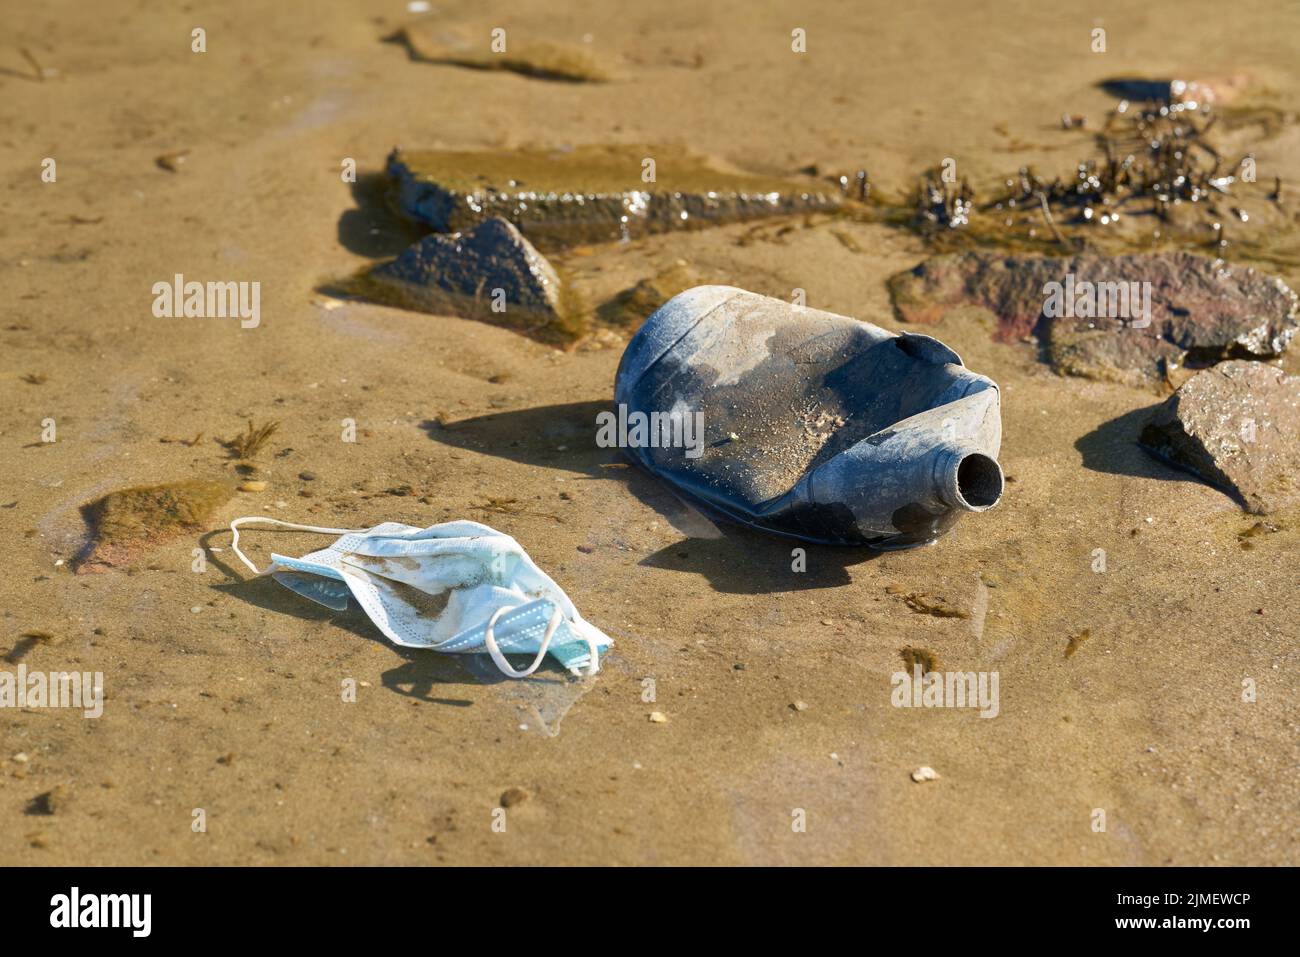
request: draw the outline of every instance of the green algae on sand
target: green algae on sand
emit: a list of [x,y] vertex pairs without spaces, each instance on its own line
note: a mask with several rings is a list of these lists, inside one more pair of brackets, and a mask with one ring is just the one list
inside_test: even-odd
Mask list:
[[[406,215],[441,232],[463,230],[495,215],[511,221],[538,247],[553,249],[575,244],[607,242],[682,229],[692,229],[759,218],[838,208],[843,196],[832,186],[720,170],[680,147],[587,145],[565,150],[465,151],[394,150],[386,163],[397,187],[399,208]],[[655,181],[644,181],[652,168]]]
[[218,509],[233,496],[233,485],[223,481],[191,479],[165,484],[129,487],[108,494],[84,507],[83,512],[92,528],[92,542],[77,567],[78,572],[126,565],[145,549],[183,532],[203,529]]

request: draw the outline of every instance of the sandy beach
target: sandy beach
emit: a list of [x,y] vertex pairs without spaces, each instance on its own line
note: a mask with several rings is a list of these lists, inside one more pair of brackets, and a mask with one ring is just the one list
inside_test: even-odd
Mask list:
[[[998,341],[989,315],[959,308],[925,330],[1001,387],[1003,501],[964,518],[935,544],[901,553],[807,545],[807,571],[792,571],[792,541],[707,521],[594,435],[634,320],[603,321],[598,309],[640,281],[670,274],[732,285],[899,330],[886,281],[934,252],[922,235],[886,222],[820,213],[548,250],[568,289],[593,315],[588,333],[563,348],[488,322],[410,311],[347,294],[346,279],[403,251],[422,234],[385,200],[385,162],[392,148],[495,151],[621,144],[687,148],[721,170],[812,181],[865,167],[878,194],[902,197],[947,157],[986,195],[1022,166],[1064,172],[1091,148],[1088,130],[1062,130],[1062,113],[1100,119],[1116,100],[1097,85],[1111,76],[1245,76],[1245,99],[1283,118],[1251,143],[1262,181],[1300,182],[1300,8],[1274,3],[1100,3],[1085,11],[1028,2],[817,3],[451,3],[412,13],[405,2],[75,4],[16,0],[0,48],[0,514],[3,668],[103,673],[103,715],[48,708],[0,709],[0,864],[1297,865],[1297,603],[1300,509],[1269,515],[1265,534],[1229,495],[1148,456],[1135,441],[1161,390],[1056,374],[1032,340]],[[360,611],[333,612],[247,570],[230,551],[229,521],[248,514],[341,529],[473,519],[513,536],[614,645],[597,676],[575,680],[553,664],[521,682],[503,678],[485,657],[441,655],[393,646]],[[92,534],[84,507],[116,489],[194,479],[243,484],[200,530],[172,536],[111,567],[78,568]],[[420,59],[387,37],[430,17],[477,37],[492,28],[590,53],[605,81],[571,82]],[[1000,710],[895,708],[890,681],[920,651],[936,668],[999,674]],[[260,282],[260,319],[156,317],[152,287],[175,278]],[[256,564],[326,546],[330,536],[249,528],[240,543]],[[225,443],[253,422],[280,424],[245,471]],[[1284,234],[1273,262],[1252,264],[1300,288],[1300,260]],[[1095,27],[1106,29],[1106,53],[1089,49]],[[806,53],[791,51],[793,29],[806,30]],[[1300,346],[1279,363],[1300,374]],[[510,790],[505,831],[492,825]]]

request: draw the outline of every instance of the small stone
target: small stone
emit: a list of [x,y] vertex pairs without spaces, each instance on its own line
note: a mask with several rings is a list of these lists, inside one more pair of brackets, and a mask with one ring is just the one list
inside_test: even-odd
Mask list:
[[298,476],[302,481],[313,481],[317,478],[316,474],[310,471],[301,471]]
[[808,710],[810,706],[805,702],[801,700],[797,700],[789,706],[794,710],[798,712],[802,712]]
[[268,483],[264,480],[249,480],[238,484],[238,491],[245,492],[260,492],[266,490]]
[[921,766],[911,773],[911,777],[913,781],[919,783],[938,779],[939,775],[930,766]]
[[12,756],[13,762],[24,764],[28,763],[30,759],[25,752],[19,752]]
[[667,723],[668,719],[666,715],[661,712],[655,711],[648,714],[649,722],[656,723]]
[[528,799],[530,795],[528,791],[522,788],[516,787],[511,787],[502,793],[500,797],[500,804],[502,807],[509,808],[522,803]]
[[47,816],[56,814],[66,806],[68,795],[66,787],[62,785],[58,785],[50,790],[38,795],[29,802],[26,813],[30,815],[36,815]]
[[577,545],[577,550],[582,553],[586,554],[590,554],[595,551],[595,547],[587,544]]

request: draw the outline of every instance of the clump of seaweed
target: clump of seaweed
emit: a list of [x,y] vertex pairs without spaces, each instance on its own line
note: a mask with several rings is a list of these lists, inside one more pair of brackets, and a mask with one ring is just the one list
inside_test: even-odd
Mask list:
[[232,439],[220,440],[221,444],[229,450],[234,458],[245,460],[253,459],[279,428],[280,423],[275,421],[269,421],[259,426],[254,426],[253,420],[249,419],[245,432]]
[[942,176],[927,173],[922,178],[916,193],[912,223],[924,231],[938,229],[956,229],[968,225],[974,197],[973,191],[965,177],[958,183],[947,182]]
[[1204,243],[1219,255],[1228,249],[1228,222],[1242,226],[1252,221],[1251,205],[1256,218],[1280,218],[1280,182],[1270,191],[1254,182],[1255,157],[1248,152],[1233,156],[1211,136],[1221,119],[1206,103],[1185,102],[1134,104],[1122,100],[1108,115],[1095,140],[1100,155],[1079,161],[1069,175],[1046,179],[1027,166],[1005,181],[1004,191],[979,209],[1013,230],[1029,225],[1031,237],[1041,223],[1058,245],[1072,249],[1095,244],[1106,227],[1113,238],[1121,242],[1156,241],[1163,237]]
[[[1203,245],[1219,256],[1228,254],[1230,229],[1233,245],[1252,258],[1300,266],[1280,252],[1282,237],[1293,230],[1295,216],[1283,205],[1282,184],[1275,176],[1269,184],[1257,183],[1254,153],[1226,146],[1242,128],[1258,125],[1265,136],[1274,132],[1288,119],[1276,110],[1228,106],[1218,111],[1209,101],[1171,98],[1118,102],[1093,135],[1096,153],[1077,162],[1068,174],[1047,177],[1027,165],[1005,180],[1000,190],[980,200],[968,181],[954,182],[932,170],[923,173],[913,193],[898,200],[845,211],[850,215],[912,229],[941,250],[992,247],[1019,251],[1072,252],[1087,249],[1111,252],[1189,244]],[[1065,116],[1061,127],[1078,132],[1086,126],[1082,117]],[[840,177],[842,191],[848,189],[848,177]]]

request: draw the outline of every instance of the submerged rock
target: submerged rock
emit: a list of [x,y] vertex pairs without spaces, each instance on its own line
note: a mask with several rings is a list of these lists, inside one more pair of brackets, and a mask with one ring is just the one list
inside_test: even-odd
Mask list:
[[1179,79],[1152,79],[1132,77],[1123,77],[1107,79],[1099,84],[1105,92],[1122,99],[1166,105],[1184,105],[1191,108],[1202,107],[1216,103],[1228,103],[1238,98],[1249,86],[1251,81],[1249,75],[1239,74],[1185,80]]
[[598,315],[605,321],[614,325],[637,326],[674,296],[698,284],[698,276],[689,266],[678,264],[652,277],[642,279],[632,286],[623,290],[599,308]]
[[463,233],[427,236],[392,261],[372,269],[369,275],[379,299],[404,307],[437,314],[463,316],[543,333],[540,338],[569,339],[578,331],[563,319],[559,278],[550,263],[506,220],[494,217]]
[[[388,157],[388,170],[397,185],[399,208],[408,216],[441,232],[466,229],[495,215],[507,218],[536,244],[549,248],[580,243],[615,241],[650,234],[837,207],[842,199],[835,189],[773,178],[721,171],[676,146],[583,146],[568,150],[462,151],[395,151]],[[653,167],[654,183],[642,178]]]
[[538,79],[574,82],[602,82],[608,79],[607,72],[590,53],[580,48],[543,41],[521,43],[510,41],[503,52],[493,52],[490,29],[472,30],[436,21],[423,21],[401,29],[387,40],[405,46],[411,59],[418,62],[439,63],[485,70],[502,70]]
[[173,483],[125,488],[109,494],[85,507],[83,511],[92,528],[93,537],[89,547],[77,563],[78,573],[129,564],[140,552],[185,531],[202,531],[217,510],[233,496],[234,490],[230,483],[212,480],[187,480]]
[[934,257],[890,279],[889,286],[897,316],[908,323],[935,323],[957,306],[974,305],[991,311],[998,321],[996,337],[1006,342],[1035,333],[1046,343],[1049,362],[1060,373],[1139,384],[1163,381],[1170,369],[1186,364],[1203,365],[1230,358],[1272,358],[1284,351],[1298,328],[1296,294],[1281,281],[1252,269],[1180,252],[1115,256],[1033,257],[971,252]]
[[1300,377],[1287,375],[1271,365],[1245,361],[1229,361],[1197,373],[1157,409],[1139,437],[1140,444],[1155,455],[1233,494],[1248,513],[1267,514],[1300,501]]

